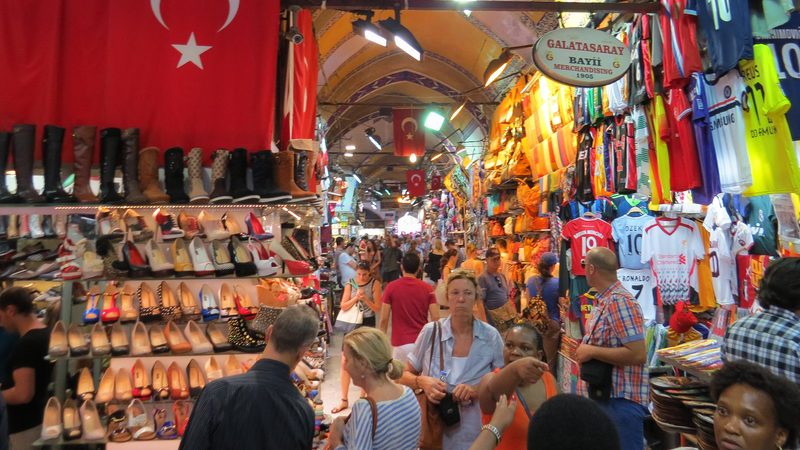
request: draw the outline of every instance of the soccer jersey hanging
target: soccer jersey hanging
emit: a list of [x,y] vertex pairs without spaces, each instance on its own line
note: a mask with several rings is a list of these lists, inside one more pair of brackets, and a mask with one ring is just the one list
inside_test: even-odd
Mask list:
[[694,138],[691,117],[692,109],[682,89],[669,89],[667,94],[668,122],[667,144],[670,152],[669,162],[670,166],[670,188],[674,191],[683,191],[698,187],[702,185],[700,169]]
[[749,5],[747,0],[697,0],[697,10],[700,29],[706,36],[708,43],[708,51],[710,55],[714,72],[721,76],[736,66],[740,59],[751,59],[753,55],[753,41]]
[[664,87],[681,87],[686,85],[690,76],[694,72],[702,71],[703,67],[696,36],[696,9],[693,0],[660,0],[663,7],[661,14],[661,27],[664,34],[663,55]]
[[639,215],[627,215],[619,217],[612,222],[612,238],[617,244],[619,260],[622,268],[639,270],[647,266],[641,260],[642,237],[644,226],[654,221],[653,217],[639,213]]
[[642,242],[641,259],[642,263],[649,263],[657,285],[657,294],[660,304],[667,305],[673,305],[680,301],[687,301],[697,305],[698,297],[697,260],[704,258],[705,253],[697,225],[693,222],[685,219],[660,217],[644,228]]
[[771,49],[775,57],[777,72],[784,93],[792,105],[786,114],[793,140],[800,141],[800,12],[791,13],[791,19],[783,26],[770,30],[769,36],[763,39],[756,38],[756,42],[768,45]]
[[710,131],[709,106],[706,96],[707,86],[703,73],[694,73],[692,77],[689,88],[689,97],[692,104],[692,122],[702,180],[702,186],[692,190],[694,202],[701,204],[709,204],[715,195],[722,192],[720,184],[720,177],[713,142],[713,138]]
[[655,285],[653,281],[653,276],[650,270],[646,269],[636,270],[632,270],[623,268],[617,270],[617,276],[620,282],[634,297],[641,307],[645,321],[651,321],[656,319],[655,296]]
[[562,232],[562,238],[569,241],[572,254],[572,260],[571,271],[574,276],[585,276],[585,267],[584,267],[586,255],[592,248],[599,247],[612,248],[612,234],[611,225],[599,218],[584,216],[573,220],[564,225]]

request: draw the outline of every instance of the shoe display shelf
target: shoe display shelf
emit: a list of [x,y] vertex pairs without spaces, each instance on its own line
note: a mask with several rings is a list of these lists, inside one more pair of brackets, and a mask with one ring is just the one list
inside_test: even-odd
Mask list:
[[[55,396],[61,406],[69,396],[74,396],[73,405],[81,405],[84,399],[91,399],[97,407],[103,430],[102,439],[93,440],[83,439],[66,440],[62,437],[37,441],[36,446],[97,445],[108,449],[121,448],[174,449],[179,447],[179,439],[130,440],[126,442],[112,442],[108,435],[115,426],[107,412],[113,407],[124,409],[135,397],[141,400],[133,407],[144,409],[144,415],[132,415],[148,422],[142,426],[154,427],[158,435],[165,435],[170,429],[158,430],[154,417],[163,417],[181,430],[185,421],[179,415],[189,416],[195,400],[205,385],[212,380],[245,372],[258,360],[264,347],[263,335],[253,329],[264,330],[278,314],[263,305],[281,303],[272,295],[289,281],[241,279],[232,284],[222,279],[200,280],[161,280],[154,291],[147,287],[132,289],[130,281],[62,281],[62,301],[61,320],[52,333],[50,351],[59,355],[47,357],[55,363]],[[325,330],[326,302],[321,299],[322,293],[312,288],[290,290],[299,303],[307,303],[320,313],[320,336],[292,375],[296,385],[309,399],[317,414],[318,429],[324,418],[319,394],[322,371],[327,353]],[[133,427],[126,414],[119,427]],[[62,415],[60,410],[50,416]],[[189,296],[197,300],[192,305]],[[154,415],[158,409],[164,413]]]

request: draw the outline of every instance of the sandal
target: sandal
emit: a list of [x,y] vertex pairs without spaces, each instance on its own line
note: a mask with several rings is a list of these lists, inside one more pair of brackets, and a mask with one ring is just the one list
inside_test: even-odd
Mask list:
[[153,426],[150,422],[144,406],[140,399],[133,399],[127,407],[128,426],[134,440],[153,440],[156,436]]
[[157,432],[156,433],[158,439],[165,440],[169,440],[176,439],[178,436],[177,428],[173,422],[167,420],[166,410],[158,407],[154,412],[153,417]]
[[344,398],[341,401],[340,405],[332,409],[331,414],[336,414],[343,411],[347,410],[349,407],[349,403],[348,399]]

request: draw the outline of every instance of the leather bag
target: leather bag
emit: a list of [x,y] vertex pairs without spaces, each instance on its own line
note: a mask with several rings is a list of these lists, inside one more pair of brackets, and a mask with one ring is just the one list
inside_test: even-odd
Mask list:
[[[416,395],[420,406],[422,426],[419,445],[420,450],[441,450],[444,425],[437,405],[429,402],[424,390],[420,390]],[[441,333],[441,325],[437,320],[434,327],[433,335],[431,339],[431,345],[429,361],[429,372],[428,376],[433,376],[431,372],[433,368],[431,366],[436,342],[440,339]],[[440,372],[444,370],[443,355],[443,346],[439,341],[440,368]]]

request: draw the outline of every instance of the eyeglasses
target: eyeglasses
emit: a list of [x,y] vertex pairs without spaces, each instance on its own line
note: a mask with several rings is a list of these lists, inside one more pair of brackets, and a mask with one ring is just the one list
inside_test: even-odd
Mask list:
[[494,277],[497,283],[498,288],[502,288],[501,289],[504,287],[500,278],[501,277],[496,276]]

